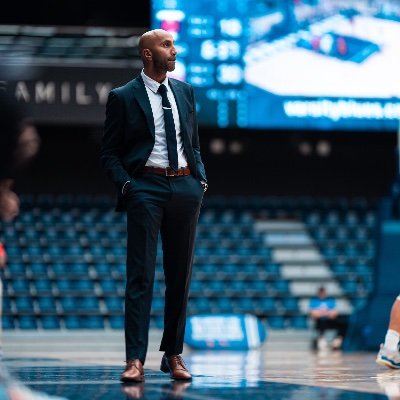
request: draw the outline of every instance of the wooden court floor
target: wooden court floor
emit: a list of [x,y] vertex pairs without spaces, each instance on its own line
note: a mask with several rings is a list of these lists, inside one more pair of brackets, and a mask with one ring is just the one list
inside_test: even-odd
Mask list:
[[[131,399],[176,399],[211,400],[228,399],[232,400],[291,399],[301,400],[316,399],[326,400],[367,399],[381,399],[400,400],[400,371],[393,371],[377,365],[375,361],[376,352],[310,351],[310,333],[298,331],[270,331],[267,340],[261,348],[248,351],[199,351],[185,347],[183,356],[193,375],[192,382],[174,382],[159,370],[161,354],[158,350],[160,331],[151,331],[149,351],[145,367],[146,379],[143,384],[120,384],[119,377],[124,365],[123,331],[98,331],[20,332],[4,331],[3,336],[3,364],[12,379],[31,391],[33,400],[59,398],[74,400]],[[3,390],[0,394],[0,400],[11,400]],[[26,400],[21,397],[16,400]]]

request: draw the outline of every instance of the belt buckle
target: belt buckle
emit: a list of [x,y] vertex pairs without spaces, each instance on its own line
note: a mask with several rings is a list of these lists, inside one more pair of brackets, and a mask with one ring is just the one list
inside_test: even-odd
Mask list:
[[165,170],[165,176],[170,177],[171,177],[176,175],[175,171],[171,168],[170,167],[166,167]]

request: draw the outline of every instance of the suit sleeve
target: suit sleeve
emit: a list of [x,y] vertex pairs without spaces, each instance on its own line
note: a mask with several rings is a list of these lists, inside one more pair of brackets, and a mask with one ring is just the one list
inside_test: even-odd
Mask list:
[[198,132],[197,114],[196,109],[196,104],[194,92],[193,88],[191,86],[191,93],[193,108],[194,108],[193,113],[193,128],[192,145],[199,179],[207,182],[207,179],[204,165],[201,158],[199,139]]
[[100,153],[100,158],[102,166],[111,180],[120,192],[125,182],[131,179],[121,162],[121,154],[123,140],[124,114],[124,109],[118,96],[113,90],[109,94],[106,106],[106,113]]

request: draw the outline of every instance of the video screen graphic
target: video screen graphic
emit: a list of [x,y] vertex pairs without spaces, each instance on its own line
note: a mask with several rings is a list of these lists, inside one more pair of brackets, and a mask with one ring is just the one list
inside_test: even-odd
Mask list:
[[152,0],[152,27],[166,29],[173,34],[179,54],[176,70],[170,75],[193,84],[196,90],[200,124],[211,127],[261,129],[298,129],[396,131],[400,120],[400,2],[395,0],[204,0],[193,2],[182,0]]

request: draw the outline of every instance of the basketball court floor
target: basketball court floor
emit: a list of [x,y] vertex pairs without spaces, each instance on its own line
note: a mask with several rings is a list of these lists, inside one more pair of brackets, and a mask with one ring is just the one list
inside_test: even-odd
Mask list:
[[[378,399],[400,400],[400,372],[379,367],[375,362],[376,352],[310,351],[310,333],[302,331],[269,331],[267,339],[261,348],[248,351],[202,351],[185,348],[183,353],[185,361],[194,376],[191,382],[175,382],[159,370],[161,354],[158,350],[161,331],[151,331],[148,357],[145,365],[146,381],[142,384],[122,384],[118,379],[124,367],[124,344],[122,331],[74,331],[42,332],[4,331],[3,336],[3,363],[10,374],[33,393],[60,397],[71,400],[156,399],[230,400],[289,399],[304,400],[319,399],[323,400]],[[0,394],[0,400],[9,400],[8,396]],[[26,400],[22,396],[15,399]]]

